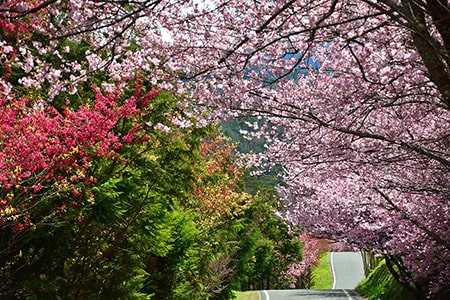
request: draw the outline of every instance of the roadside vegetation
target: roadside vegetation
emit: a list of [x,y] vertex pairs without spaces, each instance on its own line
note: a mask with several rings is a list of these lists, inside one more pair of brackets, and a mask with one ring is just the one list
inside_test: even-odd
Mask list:
[[321,256],[317,266],[313,268],[312,273],[312,284],[311,289],[330,289],[332,285],[332,275],[329,264],[329,252],[324,252]]
[[258,300],[259,298],[258,292],[254,291],[247,291],[245,292],[235,292],[235,294],[234,294],[236,298],[234,299],[239,300]]
[[365,280],[358,284],[357,288],[355,289],[365,295],[368,299],[373,300],[404,300],[413,299],[414,297],[406,291],[404,287],[398,283],[389,271],[384,260],[367,276]]

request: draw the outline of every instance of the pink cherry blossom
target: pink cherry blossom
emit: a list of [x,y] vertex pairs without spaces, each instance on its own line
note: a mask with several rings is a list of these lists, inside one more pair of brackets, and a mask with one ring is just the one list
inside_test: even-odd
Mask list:
[[[247,132],[266,139],[267,151],[249,158],[261,168],[281,166],[285,185],[278,187],[287,209],[285,217],[308,229],[313,234],[350,243],[368,251],[404,261],[408,282],[433,294],[448,288],[450,252],[448,188],[449,184],[450,72],[448,21],[449,2],[443,1],[348,1],[342,0],[240,1],[218,0],[204,6],[193,0],[169,1],[136,1],[127,4],[127,11],[120,2],[78,0],[68,2],[66,6],[51,3],[31,13],[15,10],[15,6],[38,7],[33,1],[6,1],[1,4],[0,29],[18,38],[0,39],[9,52],[3,54],[10,65],[25,71],[26,75],[19,79],[22,89],[31,90],[52,85],[48,100],[87,81],[91,74],[102,69],[107,71],[108,80],[101,87],[110,91],[144,71],[149,82],[178,94],[184,93],[213,117],[223,120],[250,115],[264,119],[267,125]],[[30,27],[54,41],[67,39],[74,43],[89,41],[91,49],[75,63],[61,49],[54,49],[58,43],[28,43]],[[53,65],[39,58],[59,50],[61,63]],[[15,87],[8,91],[9,78],[2,78],[6,100],[10,99]],[[26,14],[23,23],[12,21],[22,17],[21,12]],[[18,144],[26,143],[24,137]]]

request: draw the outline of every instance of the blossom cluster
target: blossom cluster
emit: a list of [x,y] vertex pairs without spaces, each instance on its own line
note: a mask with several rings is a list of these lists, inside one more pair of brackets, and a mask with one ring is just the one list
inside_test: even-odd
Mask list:
[[[286,204],[286,218],[303,226],[315,234],[355,244],[366,250],[399,257],[405,262],[410,282],[428,282],[432,292],[448,288],[449,267],[441,262],[450,260],[448,215],[449,157],[450,84],[448,53],[444,49],[449,49],[448,29],[441,12],[450,10],[445,1],[344,1],[241,1],[217,0],[203,6],[193,0],[171,1],[135,1],[131,2],[78,0],[40,6],[33,1],[7,1],[1,3],[0,30],[14,34],[1,34],[1,62],[10,67],[1,68],[0,91],[4,99],[10,101],[17,82],[28,92],[49,88],[47,101],[67,92],[74,94],[98,71],[105,71],[109,76],[98,85],[110,92],[124,88],[125,82],[143,73],[148,74],[149,82],[178,94],[185,93],[201,108],[207,108],[213,117],[223,119],[251,115],[265,119],[268,126],[254,129],[254,135],[267,140],[267,152],[252,159],[262,167],[282,166],[285,183],[279,190]],[[47,42],[31,40],[24,29],[29,27],[48,38]],[[102,155],[108,153],[109,142],[97,141],[94,145]],[[77,54],[70,44],[88,44],[89,50]],[[23,129],[18,136],[33,135],[34,125],[30,120],[30,129]],[[174,117],[173,124],[190,126],[186,119]],[[8,167],[9,174],[2,179],[7,185],[15,173]],[[154,125],[156,130],[169,131],[163,123]],[[21,78],[14,78],[12,70],[22,70]],[[49,123],[58,121],[55,116],[49,115]],[[29,8],[37,8],[31,14]]]

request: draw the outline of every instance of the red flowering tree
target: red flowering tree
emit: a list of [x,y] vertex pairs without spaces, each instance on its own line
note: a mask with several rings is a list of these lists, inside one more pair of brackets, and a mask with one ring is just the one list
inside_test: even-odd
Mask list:
[[[86,184],[95,182],[96,178],[91,177],[89,171],[95,158],[118,159],[117,151],[122,147],[122,143],[132,141],[133,132],[121,132],[122,136],[116,134],[114,130],[121,118],[129,116],[138,112],[135,101],[131,101],[118,108],[116,104],[116,95],[111,94],[107,98],[98,90],[92,107],[80,106],[76,111],[68,107],[61,113],[54,108],[42,102],[31,104],[29,99],[25,98],[9,100],[3,99],[0,110],[1,149],[0,154],[0,179],[2,190],[2,227],[12,227],[14,232],[19,232],[28,227],[35,225],[30,218],[29,208],[39,206],[39,199],[35,199],[47,193],[46,199],[57,197],[58,193],[64,193],[71,192],[75,199],[80,196],[77,185],[81,183]],[[49,216],[39,216],[44,220]]]
[[[119,170],[125,168],[130,161],[122,154],[133,145],[139,145],[150,137],[140,129],[138,122],[131,126],[125,124],[142,115],[150,102],[158,93],[153,91],[128,97],[126,103],[122,103],[118,94],[103,95],[98,89],[94,89],[95,97],[92,101],[76,108],[64,107],[60,110],[31,98],[2,99],[0,107],[0,198],[0,254],[0,275],[2,279],[0,294],[6,298],[25,297],[32,294],[44,297],[57,294],[62,286],[56,283],[64,277],[67,281],[64,293],[73,295],[90,291],[84,280],[89,280],[92,274],[82,270],[84,255],[90,255],[95,262],[91,261],[92,272],[99,266],[106,269],[117,263],[111,262],[111,257],[117,259],[120,255],[115,256],[119,241],[123,243],[122,231],[132,235],[133,230],[127,230],[143,206],[137,204],[125,214],[120,212],[126,202],[120,202],[118,183],[120,176]],[[112,281],[129,276],[139,268],[131,262],[129,272],[116,273]],[[95,251],[96,247],[105,249],[102,255]],[[136,289],[131,281],[129,292]],[[114,214],[121,214],[122,218],[117,219]],[[110,172],[106,177],[101,170]],[[105,226],[111,230],[105,232]]]

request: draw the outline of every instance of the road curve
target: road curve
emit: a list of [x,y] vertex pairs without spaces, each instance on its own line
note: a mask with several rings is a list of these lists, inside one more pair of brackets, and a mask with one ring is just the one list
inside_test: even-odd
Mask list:
[[363,300],[354,291],[350,290],[346,290],[340,289],[342,290],[271,290],[259,291],[260,300]]
[[362,258],[360,252],[331,252],[329,256],[329,262],[333,277],[332,289],[354,289],[360,281],[361,281],[365,278]]
[[269,290],[259,291],[259,299],[262,300],[363,300],[360,296],[353,291],[353,290],[360,281],[364,279],[364,274],[362,258],[360,252],[331,252],[329,258],[329,262],[333,277],[333,282],[330,290]]

